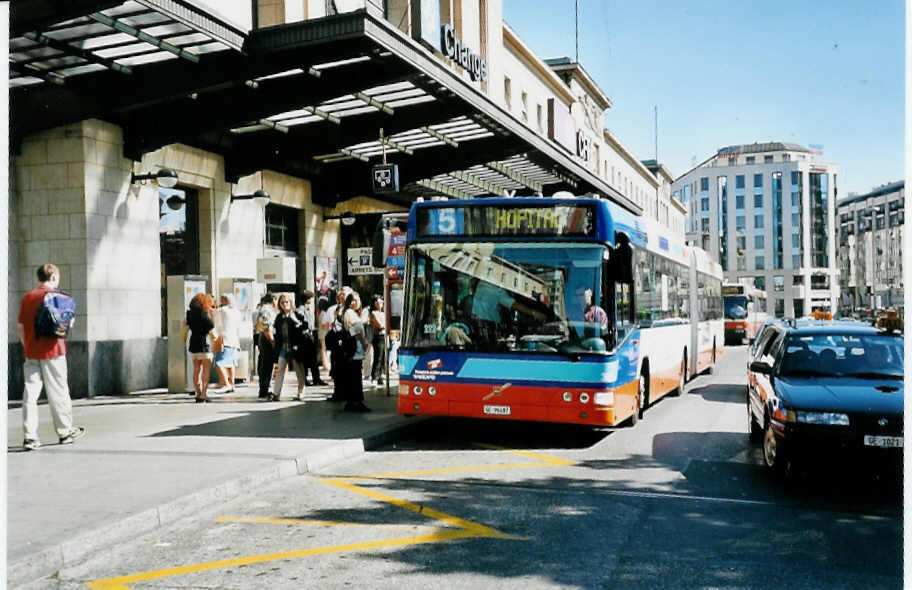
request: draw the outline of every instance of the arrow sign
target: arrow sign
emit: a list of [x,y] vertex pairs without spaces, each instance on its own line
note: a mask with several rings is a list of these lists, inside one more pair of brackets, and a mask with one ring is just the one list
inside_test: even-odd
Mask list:
[[378,268],[371,265],[372,247],[361,247],[357,248],[348,248],[346,256],[348,275],[370,275],[374,274],[383,275],[384,268]]

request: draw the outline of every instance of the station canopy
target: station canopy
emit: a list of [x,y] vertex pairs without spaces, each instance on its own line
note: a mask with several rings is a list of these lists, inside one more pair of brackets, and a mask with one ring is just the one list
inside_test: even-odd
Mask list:
[[134,159],[169,144],[179,143],[223,155],[229,182],[265,168],[312,181],[314,202],[330,206],[354,196],[372,194],[371,167],[385,159],[399,166],[400,192],[379,196],[385,201],[406,206],[418,196],[441,195],[460,197],[502,195],[509,189],[520,195],[565,191],[604,195],[638,213],[640,209],[575,160],[565,149],[519,121],[436,58],[429,51],[370,9],[245,31],[190,0],[67,0],[20,0],[11,4],[10,51],[10,129],[12,150],[30,133],[94,117],[123,127],[126,157]]

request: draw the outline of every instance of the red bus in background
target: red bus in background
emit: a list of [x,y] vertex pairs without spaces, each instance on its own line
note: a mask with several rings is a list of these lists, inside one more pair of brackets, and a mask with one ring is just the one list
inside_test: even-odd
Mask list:
[[726,283],[722,285],[725,338],[726,344],[733,343],[742,344],[745,340],[752,342],[765,319],[768,317],[766,296],[765,292],[752,286],[741,283]]

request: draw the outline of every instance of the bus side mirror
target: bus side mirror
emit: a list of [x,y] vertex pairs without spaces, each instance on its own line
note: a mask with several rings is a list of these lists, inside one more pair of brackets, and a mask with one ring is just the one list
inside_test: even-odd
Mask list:
[[633,252],[629,242],[629,238],[626,233],[616,232],[615,237],[615,241],[616,245],[614,249],[612,259],[613,260],[612,269],[616,283],[632,284],[634,280],[633,273]]

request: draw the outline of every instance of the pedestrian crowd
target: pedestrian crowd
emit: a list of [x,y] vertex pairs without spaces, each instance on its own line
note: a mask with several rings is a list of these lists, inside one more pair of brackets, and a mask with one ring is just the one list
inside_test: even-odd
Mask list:
[[[303,401],[305,385],[328,385],[321,377],[321,366],[332,380],[333,388],[329,402],[344,402],[344,410],[350,412],[370,412],[364,401],[364,385],[380,385],[386,372],[387,338],[383,296],[373,295],[367,308],[363,307],[360,294],[346,286],[336,289],[334,282],[321,281],[317,293],[307,290],[300,293],[296,307],[292,295],[265,293],[253,314],[253,342],[259,386],[259,398],[279,401],[286,372],[293,369],[297,377],[297,399]],[[85,428],[74,426],[71,399],[67,381],[66,338],[75,323],[76,302],[71,296],[59,290],[60,269],[52,264],[45,264],[37,269],[38,286],[23,296],[17,320],[17,332],[24,354],[23,432],[25,450],[38,450],[41,446],[38,436],[38,398],[44,389],[60,444],[70,444],[86,434]],[[219,380],[219,394],[235,391],[236,368],[239,364],[241,313],[236,307],[232,294],[222,294],[217,300],[212,294],[198,293],[189,302],[183,325],[183,337],[192,361],[193,395],[197,404],[209,402],[211,368],[215,367]]]

